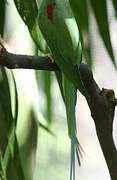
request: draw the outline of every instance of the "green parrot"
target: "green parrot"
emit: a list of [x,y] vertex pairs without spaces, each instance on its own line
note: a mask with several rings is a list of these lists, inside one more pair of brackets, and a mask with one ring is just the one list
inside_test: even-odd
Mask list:
[[68,132],[69,136],[71,139],[71,161],[70,180],[72,180],[72,173],[73,175],[73,179],[75,180],[75,150],[77,155],[77,157],[80,164],[79,157],[79,148],[80,146],[78,141],[76,137],[76,121],[75,112],[77,93],[77,88],[80,90],[83,95],[86,95],[85,89],[80,78],[80,74],[78,68],[80,65],[82,57],[82,51],[80,39],[77,24],[74,17],[68,0],[42,0],[39,10],[38,17],[38,24],[41,31],[50,49],[52,54],[51,59],[54,59],[57,64],[61,70],[62,74],[61,80],[61,84],[58,84],[61,86],[61,90],[65,104],[66,108],[67,119],[68,125]]

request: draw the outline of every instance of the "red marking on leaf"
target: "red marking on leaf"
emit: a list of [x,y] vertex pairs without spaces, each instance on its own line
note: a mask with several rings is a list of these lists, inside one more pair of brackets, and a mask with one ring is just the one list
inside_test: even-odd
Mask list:
[[51,3],[48,3],[47,8],[47,12],[48,20],[49,18],[52,22],[53,18],[53,12],[55,4],[54,2],[50,2]]

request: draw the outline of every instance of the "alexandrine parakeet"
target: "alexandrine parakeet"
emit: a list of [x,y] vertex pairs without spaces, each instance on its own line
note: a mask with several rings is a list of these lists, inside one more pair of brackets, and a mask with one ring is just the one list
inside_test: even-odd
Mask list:
[[71,139],[71,168],[70,179],[72,179],[72,171],[73,173],[73,179],[75,179],[75,150],[77,154],[78,159],[79,157],[78,151],[79,147],[79,144],[76,137],[76,123],[75,112],[77,93],[76,89],[78,88],[84,96],[85,94],[85,90],[81,80],[78,68],[80,66],[81,60],[81,54],[82,52],[78,28],[74,17],[71,10],[68,0],[42,0],[42,2],[39,9],[38,19],[38,23],[41,31],[51,51],[53,58],[61,70],[62,74],[62,78],[61,78],[63,89],[63,96],[66,108],[67,116],[68,128],[68,132],[69,136]]

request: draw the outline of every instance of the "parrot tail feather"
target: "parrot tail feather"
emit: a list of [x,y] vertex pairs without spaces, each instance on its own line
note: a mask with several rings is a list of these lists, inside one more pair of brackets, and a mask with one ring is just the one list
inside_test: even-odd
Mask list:
[[83,158],[83,154],[85,153],[77,138],[76,136],[76,154],[79,166],[81,166],[80,159],[81,158]]
[[79,166],[81,166],[81,164],[79,155],[79,151],[76,147],[76,154]]
[[81,155],[85,152],[84,151],[82,147],[77,138],[76,136],[76,149],[77,149],[79,154],[82,159],[83,157],[83,155]]
[[[75,156],[76,142],[75,130],[75,126],[73,126],[72,136],[71,141],[71,161],[70,165],[71,163],[70,168],[70,180],[72,180],[72,176],[73,178],[73,180],[75,180]],[[73,177],[72,175],[73,172]],[[74,125],[74,122],[73,123]]]

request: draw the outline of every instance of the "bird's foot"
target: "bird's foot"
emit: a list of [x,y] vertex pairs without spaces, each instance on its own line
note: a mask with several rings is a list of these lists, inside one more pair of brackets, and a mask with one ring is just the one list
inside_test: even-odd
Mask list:
[[52,63],[56,62],[55,61],[52,54],[48,54],[46,55],[50,58],[51,62]]

